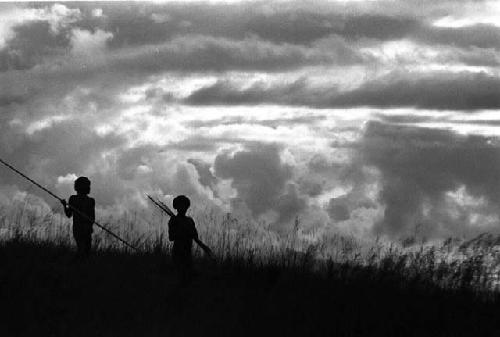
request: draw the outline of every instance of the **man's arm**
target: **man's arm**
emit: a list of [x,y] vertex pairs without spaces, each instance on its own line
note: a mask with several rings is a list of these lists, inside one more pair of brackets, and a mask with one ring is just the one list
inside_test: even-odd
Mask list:
[[91,201],[91,207],[90,211],[89,218],[92,222],[93,224],[95,221],[95,199],[92,198]]
[[168,233],[169,241],[174,241],[176,239],[175,236],[174,221],[174,217],[171,217],[168,223]]
[[192,220],[192,235],[193,239],[198,245],[208,256],[213,258],[212,250],[199,239],[198,233],[195,226],[194,220]]
[[213,254],[210,248],[206,245],[197,237],[194,240],[200,247],[209,257],[213,258]]
[[70,204],[71,205],[72,198],[70,197],[69,201],[69,205],[66,203],[66,200],[61,200],[61,202],[64,208],[65,215],[69,218],[71,217],[73,213],[71,208],[69,206]]

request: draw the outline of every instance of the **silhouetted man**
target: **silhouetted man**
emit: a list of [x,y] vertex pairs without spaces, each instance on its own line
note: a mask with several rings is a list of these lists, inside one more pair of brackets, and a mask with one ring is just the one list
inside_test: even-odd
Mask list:
[[177,215],[171,217],[168,224],[169,240],[173,242],[172,256],[175,267],[180,274],[182,284],[186,284],[191,280],[192,274],[192,244],[193,240],[210,256],[212,255],[210,249],[199,239],[194,220],[185,214],[190,206],[190,199],[183,195],[180,195],[173,199],[173,208],[177,210]]
[[86,258],[90,255],[93,227],[92,229],[95,218],[95,200],[89,197],[91,181],[86,177],[80,177],[75,180],[74,187],[77,194],[69,197],[68,205],[64,199],[62,202],[66,216],[69,217],[73,217],[73,235],[77,245],[77,259]]

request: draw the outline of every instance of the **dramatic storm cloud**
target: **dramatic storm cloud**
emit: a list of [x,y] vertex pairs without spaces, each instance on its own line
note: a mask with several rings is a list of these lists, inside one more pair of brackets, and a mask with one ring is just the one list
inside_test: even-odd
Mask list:
[[336,87],[328,88],[310,88],[306,82],[302,79],[289,84],[269,88],[265,83],[257,83],[247,88],[242,89],[225,81],[201,88],[190,95],[184,102],[195,105],[211,105],[280,104],[308,106],[315,108],[331,108],[367,106],[385,108],[407,107],[412,108],[446,110],[470,110],[489,109],[494,110],[500,108],[500,78],[482,73],[473,73],[441,74],[437,76],[432,74],[419,75],[397,72],[366,82],[354,89],[339,91]]
[[[468,236],[484,231],[499,231],[500,123],[498,112],[500,105],[500,6],[497,1],[438,1],[218,1],[146,3],[9,3],[0,5],[0,156],[62,196],[72,193],[72,182],[78,175],[90,176],[100,216],[146,209],[145,193],[153,193],[168,202],[177,194],[189,194],[197,211],[209,209],[266,225],[268,229],[287,232],[298,218],[304,230],[314,234],[339,231],[362,236],[383,235],[397,239],[418,231],[425,237]],[[13,195],[35,194],[39,203],[60,213],[58,203],[3,168],[0,174],[0,204],[8,204]]]
[[216,175],[224,179],[232,179],[232,186],[238,191],[238,198],[241,199],[254,215],[258,216],[272,210],[278,213],[277,223],[282,223],[291,219],[299,214],[305,207],[305,201],[301,199],[295,186],[289,182],[292,170],[290,166],[281,162],[279,150],[275,145],[261,145],[248,150],[236,152],[232,155],[224,154],[217,156],[214,163]]
[[[379,197],[386,207],[384,221],[378,225],[382,231],[388,231],[392,234],[397,234],[422,224],[428,225],[428,232],[451,235],[455,230],[462,230],[474,219],[470,214],[462,213],[466,199],[477,199],[474,210],[498,217],[499,211],[497,206],[500,200],[500,143],[493,138],[474,135],[462,136],[449,131],[403,126],[392,126],[372,121],[367,127],[363,140],[362,151],[365,162],[378,168],[382,175],[382,190]],[[484,223],[480,226],[491,227],[491,223]],[[461,195],[454,195],[453,191],[460,191]]]

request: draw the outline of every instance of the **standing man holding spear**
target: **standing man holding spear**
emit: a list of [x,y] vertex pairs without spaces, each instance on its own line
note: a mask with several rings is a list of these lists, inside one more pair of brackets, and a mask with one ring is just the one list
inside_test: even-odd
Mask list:
[[[70,196],[68,204],[64,198],[61,202],[64,208],[64,211],[67,217],[73,217],[73,235],[77,245],[77,252],[76,259],[79,260],[88,258],[91,250],[91,244],[92,240],[91,236],[93,232],[92,226],[95,221],[95,200],[89,197],[91,182],[87,177],[78,177],[74,183],[74,188],[77,193],[78,194]],[[80,212],[73,212],[73,209],[78,209]]]
[[185,214],[190,206],[190,199],[183,195],[179,195],[173,199],[173,206],[177,211],[177,215],[166,205],[160,201],[155,199],[148,195],[148,198],[158,207],[170,217],[168,228],[169,240],[173,241],[172,258],[175,267],[180,276],[180,281],[181,285],[186,285],[191,281],[193,272],[192,253],[192,242],[196,242],[209,257],[213,256],[210,248],[199,239],[194,220]]
[[[85,209],[79,209],[79,202],[72,202],[72,198],[67,205],[66,201],[55,194],[8,163],[0,158],[0,163],[30,182],[56,199],[64,205],[65,213],[68,216],[73,216],[74,222],[76,214],[78,218],[78,222],[85,222],[91,231],[93,223],[100,228],[116,239],[123,243],[128,247],[138,251],[138,249],[102,225],[95,221],[95,201],[93,202],[87,200],[86,203]],[[88,250],[90,251],[90,247],[88,241],[88,236],[85,237],[78,235],[77,245],[80,249],[79,240],[83,251],[87,249],[85,245],[88,245]],[[90,180],[88,183],[88,192],[90,192]],[[75,190],[77,188],[75,180]],[[78,234],[81,234],[78,228]],[[75,229],[74,231],[75,238],[76,240]],[[80,190],[80,185],[78,187]]]

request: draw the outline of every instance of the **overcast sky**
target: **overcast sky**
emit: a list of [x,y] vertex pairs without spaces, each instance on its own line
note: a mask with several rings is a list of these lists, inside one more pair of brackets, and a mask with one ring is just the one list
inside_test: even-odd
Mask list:
[[[70,196],[74,177],[88,175],[100,210],[118,212],[147,206],[143,193],[154,193],[168,201],[177,194],[186,194],[200,205],[271,224],[273,229],[286,230],[298,215],[305,229],[348,232],[361,236],[386,235],[394,239],[414,232],[417,227],[429,237],[461,236],[500,230],[500,2],[471,0],[303,1],[270,2],[86,3],[0,4],[0,156],[63,196]],[[24,191],[36,191],[3,168],[0,172],[0,203],[9,204]]]

